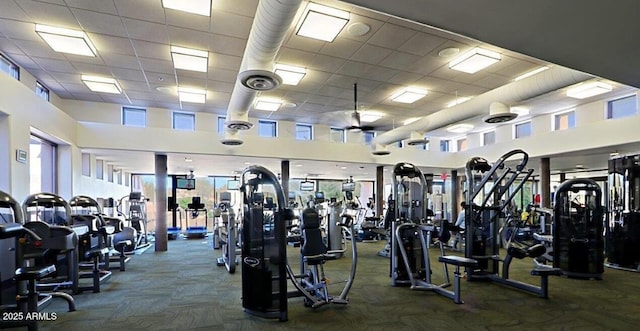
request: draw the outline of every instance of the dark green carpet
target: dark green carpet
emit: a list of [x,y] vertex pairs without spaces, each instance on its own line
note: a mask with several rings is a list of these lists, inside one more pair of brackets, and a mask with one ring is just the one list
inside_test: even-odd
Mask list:
[[[243,312],[241,304],[241,273],[228,274],[224,268],[215,266],[215,259],[220,252],[211,250],[210,240],[184,240],[170,241],[168,252],[156,253],[152,249],[133,257],[125,272],[114,271],[114,275],[99,294],[87,293],[76,295],[78,312],[67,312],[63,302],[54,302],[45,310],[58,312],[57,321],[41,322],[41,330],[311,330],[595,330],[636,330],[640,321],[640,274],[606,269],[603,280],[580,280],[561,277],[550,277],[550,299],[545,300],[528,293],[491,283],[462,281],[462,297],[466,304],[456,305],[451,300],[433,293],[391,287],[388,275],[389,260],[375,255],[383,247],[383,242],[358,244],[359,254],[358,275],[350,295],[350,303],[345,306],[329,305],[313,310],[304,307],[301,298],[289,299],[289,321],[284,323],[250,316]],[[512,278],[535,283],[540,280],[527,275],[532,266],[530,260],[514,261]],[[341,277],[350,262],[344,258],[327,264],[327,276],[335,281]],[[436,262],[433,267],[434,277],[441,274],[440,264]],[[291,255],[292,265],[296,258]]]

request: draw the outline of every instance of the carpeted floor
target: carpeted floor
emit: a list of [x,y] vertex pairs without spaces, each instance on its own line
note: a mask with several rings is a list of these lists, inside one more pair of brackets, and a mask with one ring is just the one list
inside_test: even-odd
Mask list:
[[[327,305],[315,310],[305,308],[301,298],[289,299],[289,321],[266,320],[243,313],[241,302],[241,268],[234,274],[227,273],[225,268],[216,266],[215,259],[220,253],[211,249],[211,240],[170,240],[168,252],[156,253],[151,249],[141,255],[134,255],[125,272],[115,271],[109,282],[104,284],[102,294],[85,293],[75,296],[78,311],[68,313],[63,302],[54,302],[45,310],[58,313],[56,321],[40,322],[40,330],[280,330],[538,330],[635,330],[640,322],[640,274],[609,269],[605,269],[604,280],[584,280],[555,277],[550,278],[549,299],[542,299],[534,295],[488,282],[462,282],[462,297],[465,303],[457,306],[451,300],[431,292],[412,291],[408,288],[390,286],[389,273],[389,260],[375,255],[384,246],[384,242],[358,243],[358,274],[350,294],[350,302],[347,306]],[[540,282],[527,274],[533,265],[530,260],[515,261],[511,273],[513,278],[529,282]],[[342,277],[350,262],[347,257],[327,264],[327,277]],[[440,263],[434,262],[433,271],[435,280],[441,273]],[[295,261],[296,249],[290,248],[290,260]],[[341,288],[343,284],[339,283],[333,286]]]

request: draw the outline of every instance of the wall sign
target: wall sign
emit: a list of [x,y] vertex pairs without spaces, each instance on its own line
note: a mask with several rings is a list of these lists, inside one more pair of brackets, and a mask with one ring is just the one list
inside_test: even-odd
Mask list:
[[27,162],[27,151],[19,149],[17,149],[16,152],[16,159],[18,162],[25,163]]

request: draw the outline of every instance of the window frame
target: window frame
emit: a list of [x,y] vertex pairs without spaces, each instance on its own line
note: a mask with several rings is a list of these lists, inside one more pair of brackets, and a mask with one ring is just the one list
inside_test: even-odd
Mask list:
[[[346,132],[344,128],[332,127],[330,127],[329,134],[329,138],[331,142],[340,143],[346,143]],[[341,140],[339,141],[333,139],[333,133],[336,132],[340,132],[341,136]]]
[[[616,119],[628,117],[638,115],[638,98],[636,94],[629,95],[606,101],[605,115],[605,119]],[[617,116],[613,116],[615,110],[611,107],[617,102],[629,99],[634,99],[635,111],[630,114],[622,113]]]
[[[365,144],[366,145],[371,146],[373,139],[375,139],[376,135],[376,132],[374,131],[363,131],[363,140]],[[367,137],[371,135],[371,139],[368,141],[367,142]]]
[[[467,137],[464,137],[456,139],[456,150],[457,152],[466,151],[468,148],[468,141]],[[464,147],[464,149],[463,149],[460,147]],[[461,144],[463,145],[465,146],[461,146]]]
[[[575,128],[576,124],[576,117],[575,119],[576,114],[575,109],[569,109],[569,110],[558,112],[553,114],[552,121],[552,130],[555,131],[560,131]],[[569,116],[567,120],[567,127],[565,128],[561,128],[559,124],[559,119],[564,116]],[[570,118],[573,117],[572,119]]]
[[9,68],[9,71],[1,70],[6,73],[15,79],[19,81],[20,81],[20,67],[14,62],[5,55],[1,53],[0,54],[0,61],[6,63],[8,68]]
[[36,81],[35,91],[36,95],[47,101],[50,101],[50,90],[43,84],[39,81]]
[[[261,137],[269,138],[273,138],[278,137],[278,132],[277,121],[265,120],[258,120],[258,135]],[[271,135],[263,135],[263,125],[272,125]]]
[[[180,111],[172,111],[172,127],[174,130],[185,131],[195,131],[195,124],[196,118],[195,113]],[[191,120],[189,128],[182,128],[176,127],[176,115],[181,116],[187,117]]]
[[[532,136],[533,135],[532,124],[531,120],[527,120],[529,121],[525,121],[518,123],[513,124],[513,139],[518,139]],[[518,133],[518,128],[523,125],[528,125],[529,127],[529,133],[528,135],[520,136]]]
[[450,152],[451,150],[451,140],[449,139],[441,139],[439,148],[440,152]]
[[[487,146],[492,145],[496,143],[496,130],[489,130],[491,131],[486,131],[482,133],[482,144],[483,146]],[[492,139],[493,141],[487,144],[487,138],[486,140],[487,134],[492,134]]]
[[226,116],[218,116],[217,119],[217,130],[218,134],[222,134],[225,132],[225,128]]
[[[298,140],[306,141],[310,141],[314,139],[314,134],[313,136],[314,131],[313,129],[313,125],[309,124],[297,123],[295,125],[295,139]],[[309,139],[301,139],[298,135],[298,129],[300,128],[304,128],[309,130]]]
[[[147,112],[146,108],[132,107],[123,106],[122,109],[121,115],[122,117],[121,121],[122,125],[126,126],[135,127],[143,127],[141,128],[147,127]],[[127,115],[125,114],[129,112],[135,113],[133,112],[135,112],[144,114],[143,119],[143,123],[142,125],[136,124],[126,123]]]

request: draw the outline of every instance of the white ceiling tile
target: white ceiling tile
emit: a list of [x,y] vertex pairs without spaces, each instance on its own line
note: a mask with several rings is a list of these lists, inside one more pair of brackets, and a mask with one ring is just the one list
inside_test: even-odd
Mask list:
[[420,56],[424,56],[435,49],[444,44],[447,40],[441,37],[436,36],[432,35],[422,32],[418,32],[412,37],[399,47],[399,50],[416,55]]
[[349,76],[355,77],[359,77],[363,75],[368,72],[375,71],[375,66],[364,63],[357,62],[351,61],[346,61],[340,68],[340,69],[336,71],[337,73]]
[[207,79],[212,80],[214,80],[220,82],[234,82],[238,74],[238,71],[234,70],[229,70],[221,68],[216,68],[210,67],[207,74]]
[[120,95],[104,95],[102,96],[101,96],[104,101],[110,103],[122,105],[129,105],[129,101],[124,96]]
[[15,0],[17,3],[29,17],[31,22],[74,29],[79,29],[80,27],[69,8],[65,6],[40,2],[39,1]]
[[407,86],[420,79],[425,76],[419,74],[410,72],[402,71],[398,71],[395,75],[388,80],[388,82],[395,84]]
[[121,16],[136,19],[165,24],[165,13],[160,0],[137,0],[133,1],[129,0],[112,0],[115,1],[116,7]]
[[250,17],[254,17],[258,4],[259,0],[245,0],[241,1],[233,0],[213,0],[213,11],[220,11],[227,12]]
[[33,57],[32,59],[43,69],[48,71],[69,72],[74,72],[75,70],[71,63],[65,60],[59,60],[43,58],[39,58]]
[[200,79],[191,77],[179,76],[178,79],[178,86],[185,87],[202,89],[206,89],[207,85],[207,80],[205,79]]
[[317,70],[311,69],[307,69],[307,73],[301,82],[302,85],[305,82],[325,83],[327,80],[332,74],[332,73]]
[[[349,23],[346,27],[346,32],[340,34],[340,38],[343,38],[363,42],[365,42],[371,38],[380,28],[385,23],[383,21],[368,17],[356,14],[355,15],[352,11],[351,16]],[[349,33],[349,27],[356,23],[360,24],[360,23],[368,25],[370,29],[366,34],[360,36],[358,35],[353,35]]]
[[151,85],[157,84],[162,85],[170,85],[168,86],[174,85],[174,87],[177,83],[175,75],[173,72],[168,74],[166,73],[153,72],[151,71],[145,70],[145,74],[148,80]]
[[[33,61],[29,56],[18,54],[10,54],[8,55],[10,59],[11,60],[17,64],[22,68],[29,69],[39,69],[40,65]],[[0,49],[2,48],[1,46]],[[32,70],[27,70],[30,71]]]
[[212,33],[220,34],[247,39],[253,23],[253,18],[225,12],[214,11],[212,14]]
[[155,92],[150,89],[146,82],[132,81],[122,79],[118,79],[118,81],[119,85],[129,93],[131,91],[137,91],[149,93],[150,92]]
[[174,73],[174,69],[172,61],[165,61],[156,59],[144,58],[140,58],[140,63],[141,61],[144,71],[150,71],[159,73],[172,74]]
[[10,20],[4,19],[0,19],[0,33],[5,36],[13,39],[17,39],[33,41],[43,41],[35,31],[35,24],[27,22],[21,22]]
[[73,64],[78,63],[85,63],[97,65],[104,65],[104,63],[101,57],[97,57],[85,56],[70,54],[66,53],[65,52],[64,57]]
[[166,21],[169,26],[175,26],[195,30],[206,32],[209,32],[211,27],[211,18],[207,16],[199,15],[194,15],[194,14],[176,10],[166,10]]
[[391,54],[393,50],[385,48],[369,44],[365,44],[353,54],[350,59],[354,61],[362,62],[375,65],[379,63],[390,54]]
[[8,57],[12,57],[15,53],[15,55],[24,55],[24,52],[17,46],[16,46],[12,40],[4,37],[0,37],[0,49],[4,54],[10,56]]
[[145,100],[150,101],[154,100],[154,97],[155,93],[150,92],[146,92],[131,90],[126,90],[125,88],[127,96],[131,99],[140,100]]
[[77,8],[81,9],[88,10],[99,13],[104,13],[112,15],[117,15],[117,11],[113,1],[97,1],[75,0],[63,0],[67,5],[72,8]]
[[368,43],[387,48],[392,49],[397,49],[414,35],[418,32],[417,31],[396,25],[387,23],[386,23],[369,39]]
[[208,80],[207,83],[207,89],[210,90],[221,92],[231,93],[234,87],[233,83],[226,82],[213,80]]
[[119,79],[139,82],[146,82],[145,76],[142,70],[137,70],[127,69],[115,67],[111,67],[110,70],[116,79],[121,80]]
[[3,1],[2,5],[2,9],[0,12],[0,18],[5,18],[18,21],[29,21],[29,17],[25,13],[14,1]]
[[375,67],[375,69],[367,72],[364,72],[362,75],[363,78],[369,79],[381,82],[386,82],[398,73],[399,71],[395,69],[393,69],[382,67]]
[[82,84],[81,79],[81,75],[79,74],[70,73],[56,72],[50,72],[51,75],[60,83],[65,83]]
[[140,65],[137,57],[129,55],[115,54],[103,54],[102,58],[103,58],[106,65],[115,67],[119,67],[129,69],[140,69]]
[[123,18],[127,31],[132,39],[147,41],[152,42],[165,44],[169,43],[168,31],[165,25],[156,23],[137,20],[128,18]]
[[201,72],[185,70],[180,69],[176,69],[176,72],[178,76],[178,80],[179,80],[183,77],[196,78],[202,80],[206,80],[208,76],[208,72]]
[[[71,9],[76,16],[82,27],[85,32],[91,32],[119,37],[127,37],[127,33],[120,17],[113,15],[78,9]],[[94,46],[98,48],[98,44]]]
[[151,58],[163,60],[168,61],[172,61],[170,50],[170,45],[161,43],[150,42],[139,40],[132,40],[135,49],[135,53],[140,57]]
[[361,42],[352,41],[347,39],[339,39],[341,40],[336,40],[332,43],[326,43],[319,52],[323,54],[337,57],[347,59],[351,58],[356,51],[363,45]]
[[209,49],[211,52],[220,53],[228,55],[239,56],[243,56],[247,40],[218,34],[210,34],[210,38]]
[[291,65],[302,66],[306,66],[305,64],[315,57],[315,53],[287,47],[281,47],[278,54],[276,58],[276,63],[283,63]]
[[509,78],[495,74],[487,73],[486,76],[472,82],[472,84],[478,86],[489,89],[494,89],[506,84],[512,80]]
[[216,54],[209,58],[209,67],[220,68],[226,69],[233,70],[237,72],[239,69],[241,64],[242,58],[238,56],[234,56],[222,54]]
[[73,66],[76,68],[76,72],[83,74],[92,75],[103,75],[108,77],[112,75],[111,74],[110,68],[104,65],[98,65],[86,63],[73,63]]
[[112,53],[128,55],[135,55],[133,47],[130,40],[126,38],[89,33],[89,37],[92,42],[95,46],[99,54],[108,54]]
[[209,43],[209,34],[205,32],[171,26],[168,27],[169,32],[169,36],[170,44],[172,45],[196,49],[201,50],[208,50],[210,46]]
[[326,42],[311,38],[303,37],[293,34],[284,44],[285,47],[293,48],[296,49],[315,53],[320,51]]
[[325,55],[321,54],[317,54],[308,64],[308,68],[314,69],[327,72],[334,72],[343,66],[346,60]]
[[80,83],[79,84],[73,83],[68,83],[62,82],[61,85],[69,92],[74,94],[79,93],[90,94],[90,91],[84,84]]

